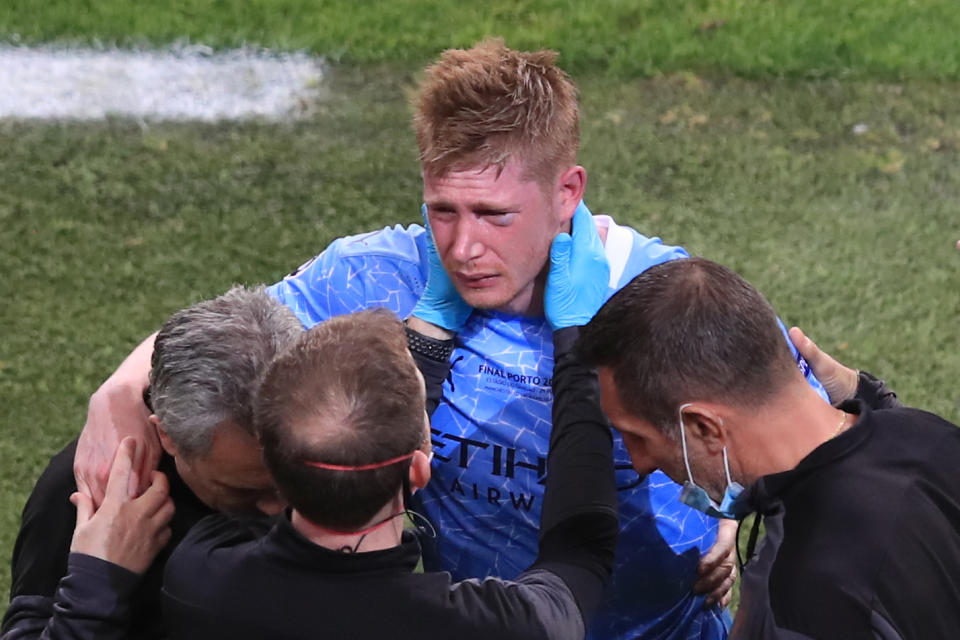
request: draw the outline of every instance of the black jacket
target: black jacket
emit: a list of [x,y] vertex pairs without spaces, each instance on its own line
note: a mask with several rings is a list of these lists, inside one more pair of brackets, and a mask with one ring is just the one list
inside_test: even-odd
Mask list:
[[[903,407],[872,411],[862,399],[843,404],[843,409],[860,415],[854,426],[814,450],[792,470],[765,476],[750,487],[744,497],[768,520],[767,536],[743,576],[741,604],[731,636],[737,638],[788,638],[916,640],[955,639],[960,635],[960,429],[932,414]],[[895,404],[887,394],[865,398],[881,406]]]
[[172,536],[170,541],[142,576],[94,557],[69,552],[77,514],[68,497],[77,490],[72,466],[77,444],[75,440],[54,457],[36,484],[24,508],[13,554],[10,603],[3,620],[1,640],[51,639],[148,640],[164,637],[161,609],[160,589],[164,566],[171,551],[194,523],[213,512],[198,500],[177,474],[173,459],[166,455],[161,459],[160,468],[168,477],[171,495],[176,511],[171,523]]

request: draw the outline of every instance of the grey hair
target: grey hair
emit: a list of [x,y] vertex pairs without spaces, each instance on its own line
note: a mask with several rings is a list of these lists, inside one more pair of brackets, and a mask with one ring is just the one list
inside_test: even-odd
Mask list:
[[270,362],[302,333],[303,327],[293,312],[268,295],[262,286],[252,289],[236,286],[215,299],[197,303],[172,315],[163,325],[155,340],[150,377],[150,398],[153,411],[159,418],[165,431],[184,456],[205,455],[209,450],[215,428],[229,418],[243,429],[253,435],[253,405],[255,393]]

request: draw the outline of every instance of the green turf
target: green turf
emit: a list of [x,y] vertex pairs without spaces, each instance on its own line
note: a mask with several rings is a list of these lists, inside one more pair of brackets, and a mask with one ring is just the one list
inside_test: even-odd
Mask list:
[[954,43],[960,28],[960,13],[954,0],[763,0],[706,0],[679,2],[672,0],[605,0],[589,3],[576,0],[492,0],[482,3],[412,0],[385,2],[356,2],[352,0],[68,0],[6,0],[0,4],[0,40],[19,42],[95,42],[128,45],[162,45],[184,39],[218,47],[232,47],[245,43],[283,49],[304,49],[350,63],[403,62],[417,65],[432,59],[443,47],[466,46],[487,35],[500,35],[517,48],[551,47],[561,50],[564,67],[574,72],[610,74],[621,77],[648,76],[677,70],[720,71],[749,76],[845,76],[955,78],[960,74],[960,50]]
[[[23,501],[46,460],[82,426],[87,397],[138,340],[156,328],[169,312],[240,282],[274,281],[338,236],[418,218],[420,183],[404,95],[413,78],[402,70],[366,68],[344,70],[333,79],[329,98],[311,121],[282,124],[171,124],[143,126],[119,119],[97,124],[0,123],[0,301],[0,514],[0,556],[8,558]],[[647,233],[731,265],[767,293],[786,322],[799,324],[838,357],[887,377],[905,401],[960,421],[960,346],[956,332],[960,303],[960,253],[953,247],[960,234],[960,87],[926,82],[901,83],[712,79],[683,74],[644,82],[578,77],[583,95],[583,163],[589,171],[588,203]],[[7,564],[0,561],[0,590],[7,591]]]
[[[582,160],[590,173],[588,201],[594,209],[734,267],[768,294],[787,323],[798,323],[839,358],[886,376],[906,401],[960,421],[960,352],[956,329],[960,305],[960,213],[960,179],[956,171],[960,140],[960,50],[954,45],[960,14],[951,1],[612,1],[593,3],[550,1],[466,3],[401,0],[389,3],[304,0],[48,0],[6,0],[0,4],[0,42],[153,46],[185,41],[225,48],[245,44],[312,51],[338,62],[328,99],[310,121],[277,125],[140,125],[122,120],[86,125],[0,122],[0,397],[0,557],[8,557],[23,501],[47,458],[78,431],[89,394],[133,346],[175,309],[223,291],[233,282],[273,281],[340,235],[417,219],[420,185],[403,93],[413,84],[413,71],[446,46],[467,46],[487,34],[503,35],[512,47],[554,47],[581,86],[584,106]],[[0,591],[7,592],[8,565],[0,561]]]

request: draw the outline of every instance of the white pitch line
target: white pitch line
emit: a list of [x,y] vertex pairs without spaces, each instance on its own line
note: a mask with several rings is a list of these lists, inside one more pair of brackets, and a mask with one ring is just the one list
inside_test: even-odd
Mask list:
[[135,51],[40,47],[19,47],[0,45],[0,118],[63,119],[96,120],[112,115],[151,120],[195,120],[208,121],[254,118],[275,120],[303,116],[321,95],[323,71],[321,59],[301,53],[275,53],[245,49],[214,53],[209,48],[197,45],[162,51]]

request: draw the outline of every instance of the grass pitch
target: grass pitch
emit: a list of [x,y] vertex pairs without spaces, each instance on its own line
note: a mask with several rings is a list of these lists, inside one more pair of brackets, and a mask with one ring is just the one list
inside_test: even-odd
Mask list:
[[444,48],[469,46],[489,34],[504,36],[511,46],[524,49],[550,47],[561,51],[563,66],[571,72],[637,77],[683,70],[730,73],[755,77],[787,75],[809,77],[957,78],[960,73],[960,50],[953,44],[960,29],[960,15],[953,0],[870,0],[766,0],[758,3],[739,0],[698,0],[690,3],[667,0],[604,0],[588,3],[571,0],[491,0],[481,3],[452,2],[448,0],[396,0],[389,2],[356,2],[352,0],[153,0],[135,3],[118,0],[5,0],[0,9],[0,35],[21,42],[75,42],[149,46],[185,39],[222,48],[246,44],[319,53],[337,62],[366,64],[390,61],[421,67]]
[[[395,3],[379,17],[352,3],[321,30],[318,18],[338,3],[298,4],[292,0],[147,3],[128,15],[127,3],[11,2],[0,7],[0,35],[18,33],[22,40],[165,42],[185,36],[223,47],[241,41],[314,50],[352,63],[335,68],[328,96],[311,120],[282,124],[145,124],[115,119],[100,123],[0,122],[0,449],[0,555],[8,558],[24,500],[47,459],[77,433],[84,420],[87,397],[131,348],[174,310],[226,290],[233,282],[273,282],[335,237],[419,218],[420,181],[405,98],[421,62],[449,44],[468,44],[485,33],[503,33],[512,47],[555,46],[582,90],[582,161],[590,175],[586,199],[594,210],[735,268],[767,294],[786,322],[799,325],[838,358],[886,377],[907,402],[960,422],[960,346],[956,331],[960,305],[960,175],[960,87],[955,82],[955,12],[946,12],[947,3],[805,3],[802,15],[791,3],[609,3],[591,12],[558,2],[487,5],[499,18],[484,22],[474,8],[452,3]],[[862,33],[842,54],[818,44],[853,25]],[[677,38],[632,37],[659,24]],[[713,69],[708,74],[684,71],[642,79],[643,74],[675,69]],[[0,561],[0,590],[8,591],[8,564]],[[650,47],[651,53],[630,58],[633,47]],[[699,31],[708,20],[726,22]]]

